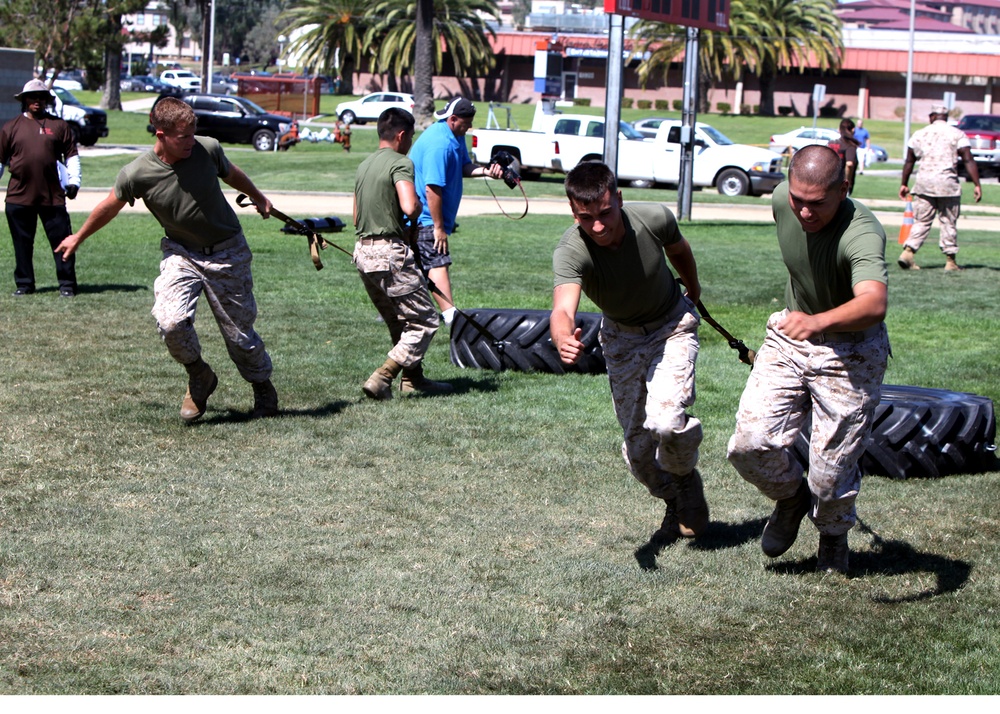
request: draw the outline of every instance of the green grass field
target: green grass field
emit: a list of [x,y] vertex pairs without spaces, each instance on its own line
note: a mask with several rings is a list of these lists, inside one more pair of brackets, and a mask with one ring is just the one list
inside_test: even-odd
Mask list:
[[[39,294],[11,298],[12,249],[4,227],[0,263],[7,281],[0,308],[0,694],[1000,694],[1000,472],[906,481],[867,477],[858,504],[861,521],[851,535],[853,573],[849,580],[814,573],[816,534],[807,523],[792,551],[772,562],[760,553],[759,536],[770,505],[727,464],[724,454],[747,369],[711,327],[703,326],[695,411],[706,427],[700,462],[713,521],[706,536],[666,549],[652,572],[640,569],[633,554],[659,524],[662,509],[628,473],[620,457],[620,437],[605,377],[463,370],[449,364],[447,329],[438,333],[426,362],[428,376],[455,384],[452,397],[366,401],[359,387],[391,346],[347,256],[327,251],[325,271],[315,272],[301,240],[280,235],[276,222],[242,217],[252,248],[261,333],[272,356],[283,416],[248,422],[252,391],[236,374],[205,306],[198,321],[205,356],[221,377],[204,420],[187,427],[178,417],[186,375],[167,355],[149,313],[159,257],[157,225],[146,215],[123,215],[84,245],[77,261],[82,293],[74,300],[59,299],[47,248],[35,247]],[[996,234],[960,231],[964,274],[947,274],[932,244],[917,274],[891,268],[889,324],[893,353],[886,382],[974,392],[1000,400]],[[465,219],[453,242],[455,295],[460,307],[548,308],[551,294],[550,255],[569,217],[530,215],[520,223],[488,216]],[[699,262],[706,307],[731,332],[757,347],[768,314],[781,306],[785,277],[769,226],[706,220],[682,225]],[[289,188],[339,186],[351,168],[337,146],[329,168],[316,152],[294,151],[260,160],[313,159],[287,169]],[[251,153],[232,153],[266,187],[286,181]]]

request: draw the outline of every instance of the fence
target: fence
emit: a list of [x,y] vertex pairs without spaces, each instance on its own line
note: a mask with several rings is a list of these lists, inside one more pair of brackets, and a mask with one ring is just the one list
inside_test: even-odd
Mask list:
[[294,119],[302,119],[318,115],[324,79],[317,77],[310,78],[300,77],[270,76],[237,76],[238,95],[249,99],[268,111],[280,115],[288,116]]

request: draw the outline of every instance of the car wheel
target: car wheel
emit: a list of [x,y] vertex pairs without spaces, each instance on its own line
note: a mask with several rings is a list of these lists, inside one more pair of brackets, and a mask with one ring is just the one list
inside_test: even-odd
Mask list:
[[730,197],[748,195],[750,190],[750,184],[749,177],[742,171],[738,169],[727,169],[719,175],[717,183],[717,189],[720,194]]
[[263,130],[263,129],[254,134],[252,139],[252,143],[255,149],[259,151],[273,151],[275,144],[275,134],[269,130]]
[[652,180],[640,179],[629,181],[629,185],[633,188],[651,188],[654,186],[654,182]]
[[[497,371],[511,370],[527,372],[600,374],[606,372],[606,365],[598,339],[601,320],[601,313],[580,312],[576,314],[577,324],[583,331],[581,339],[585,346],[582,357],[573,365],[563,364],[551,340],[549,326],[550,310],[470,309],[456,316],[451,328],[450,355],[452,363],[463,368],[474,368]],[[486,337],[466,319],[466,315],[476,321],[493,339]]]
[[354,112],[350,110],[345,110],[340,116],[341,121],[342,121],[346,124],[351,124],[356,122],[356,116]]

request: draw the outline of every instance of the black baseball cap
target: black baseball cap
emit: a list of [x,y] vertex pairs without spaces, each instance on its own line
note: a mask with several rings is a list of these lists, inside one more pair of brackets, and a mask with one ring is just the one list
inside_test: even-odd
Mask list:
[[443,109],[436,112],[435,116],[439,121],[454,116],[461,118],[471,118],[475,116],[476,108],[472,102],[462,97],[454,97]]

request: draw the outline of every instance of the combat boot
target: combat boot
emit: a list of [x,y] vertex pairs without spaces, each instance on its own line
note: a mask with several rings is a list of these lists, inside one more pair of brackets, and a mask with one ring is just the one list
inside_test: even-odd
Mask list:
[[904,249],[897,262],[900,267],[905,270],[919,270],[920,268],[915,262],[915,252],[908,246],[904,248]]
[[676,500],[679,535],[689,538],[699,535],[704,532],[709,523],[709,508],[703,492],[703,482],[699,472],[696,468],[686,476],[676,478],[675,483],[677,496]]
[[208,364],[199,358],[196,362],[186,365],[189,377],[189,381],[187,391],[183,400],[180,415],[185,422],[192,422],[204,415],[207,405],[207,400],[217,387],[218,383],[217,376]]
[[277,393],[270,379],[260,382],[252,383],[254,398],[254,408],[251,415],[253,419],[273,417],[279,414]]
[[363,385],[362,389],[369,398],[377,400],[388,400],[392,398],[392,383],[403,367],[391,359],[387,359],[385,363],[373,373]]
[[965,269],[958,265],[954,255],[946,255],[946,263],[944,269],[946,271],[961,271]]
[[847,575],[848,571],[849,554],[848,535],[846,533],[839,535],[820,535],[817,562],[817,572],[836,572]]
[[402,393],[410,393],[415,391],[430,395],[445,394],[453,392],[453,388],[450,383],[433,381],[426,378],[423,372],[422,363],[419,362],[412,366],[403,368],[400,389]]
[[777,501],[776,506],[764,528],[761,543],[764,554],[773,558],[782,555],[793,545],[796,539],[801,521],[811,508],[811,495],[806,480],[802,479],[795,495],[791,497]]

